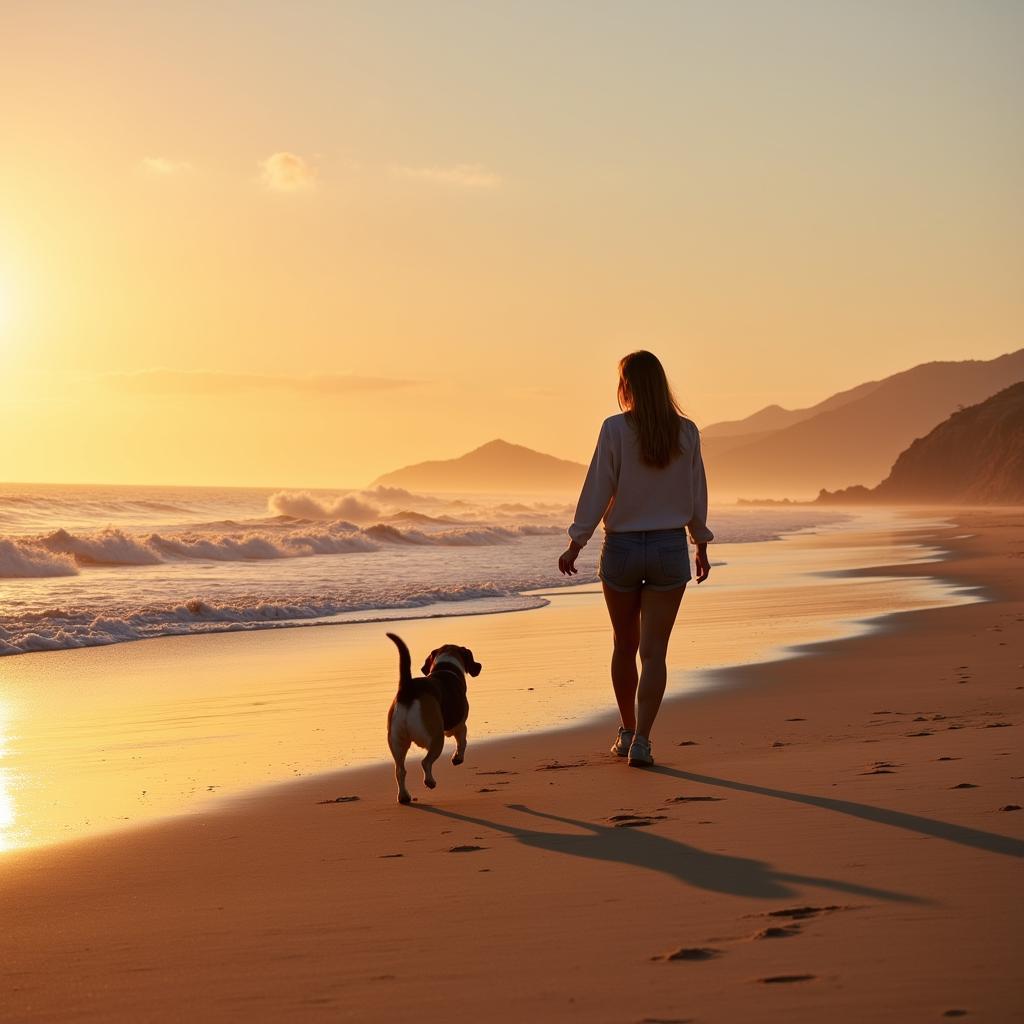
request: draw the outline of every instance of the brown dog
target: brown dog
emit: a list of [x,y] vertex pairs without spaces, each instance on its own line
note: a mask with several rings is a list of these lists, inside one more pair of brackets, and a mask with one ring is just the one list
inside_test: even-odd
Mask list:
[[422,677],[413,679],[411,673],[411,656],[406,644],[394,633],[386,633],[399,649],[400,675],[398,692],[388,712],[388,745],[395,761],[399,803],[408,804],[412,799],[406,787],[406,756],[412,743],[428,751],[422,762],[425,785],[432,790],[437,784],[432,773],[433,764],[441,754],[446,736],[454,736],[457,744],[451,763],[458,765],[463,762],[466,748],[468,707],[466,675],[478,676],[482,668],[468,648],[447,644],[431,652],[421,668]]

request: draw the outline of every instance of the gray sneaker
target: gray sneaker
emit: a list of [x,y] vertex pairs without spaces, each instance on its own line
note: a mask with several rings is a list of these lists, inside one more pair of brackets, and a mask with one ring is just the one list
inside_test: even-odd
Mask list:
[[654,765],[654,760],[652,755],[650,743],[648,739],[638,734],[634,734],[631,744],[628,751],[628,765],[632,767],[648,767]]
[[615,741],[610,749],[612,753],[623,758],[627,756],[634,737],[634,732],[627,730],[623,727],[619,727]]

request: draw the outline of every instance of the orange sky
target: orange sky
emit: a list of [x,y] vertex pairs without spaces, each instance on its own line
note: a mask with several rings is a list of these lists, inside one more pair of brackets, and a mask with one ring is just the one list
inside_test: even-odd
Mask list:
[[581,461],[589,456],[600,418],[614,410],[614,361],[641,345],[661,353],[685,406],[700,423],[745,415],[772,401],[795,407],[929,359],[988,358],[1021,346],[1023,8],[1015,3],[959,2],[567,3],[109,3],[10,3],[0,11],[0,429],[5,440],[0,480],[348,486],[408,461],[453,455],[498,436]]

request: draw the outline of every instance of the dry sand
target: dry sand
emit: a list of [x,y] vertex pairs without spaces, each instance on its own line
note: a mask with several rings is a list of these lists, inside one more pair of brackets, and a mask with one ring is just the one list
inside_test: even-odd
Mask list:
[[[391,772],[378,765],[266,789],[212,813],[74,843],[5,855],[0,878],[0,1018],[7,1020],[98,1020],[609,1021],[930,1021],[958,1016],[987,1021],[1021,1020],[1021,877],[1024,765],[1019,736],[1024,716],[1024,516],[1019,510],[974,511],[933,536],[950,550],[941,575],[985,588],[989,602],[895,615],[874,633],[811,648],[807,657],[722,672],[722,687],[666,704],[654,738],[658,769],[637,772],[605,752],[612,736],[596,725],[472,746],[462,768],[441,763],[438,789],[409,809],[395,805]],[[934,574],[935,564],[918,564],[900,572]]]

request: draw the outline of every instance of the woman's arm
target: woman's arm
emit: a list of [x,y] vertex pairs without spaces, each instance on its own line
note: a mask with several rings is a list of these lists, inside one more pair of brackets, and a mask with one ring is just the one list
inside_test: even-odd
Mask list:
[[715,538],[706,523],[708,503],[708,494],[706,474],[701,453],[699,433],[695,428],[691,469],[692,475],[693,509],[690,521],[686,524],[691,540],[697,547],[697,554],[696,558],[698,573],[697,579],[699,583],[706,579],[710,568],[706,552],[706,544]]
[[607,420],[602,426],[588,472],[580,496],[572,525],[568,529],[570,544],[559,558],[558,565],[560,573],[571,576],[576,573],[575,562],[580,552],[592,536],[614,496],[618,469]]
[[567,531],[571,539],[580,549],[586,545],[602,519],[614,496],[617,479],[617,467],[608,420],[602,424],[596,446],[578,502],[573,522]]
[[708,479],[704,469],[704,460],[700,452],[700,432],[695,426],[693,430],[693,455],[690,467],[693,477],[693,511],[686,526],[690,533],[690,540],[697,545],[697,554],[693,557],[697,570],[697,583],[703,583],[711,574],[711,563],[708,557],[708,541],[714,540],[715,536],[708,528]]

